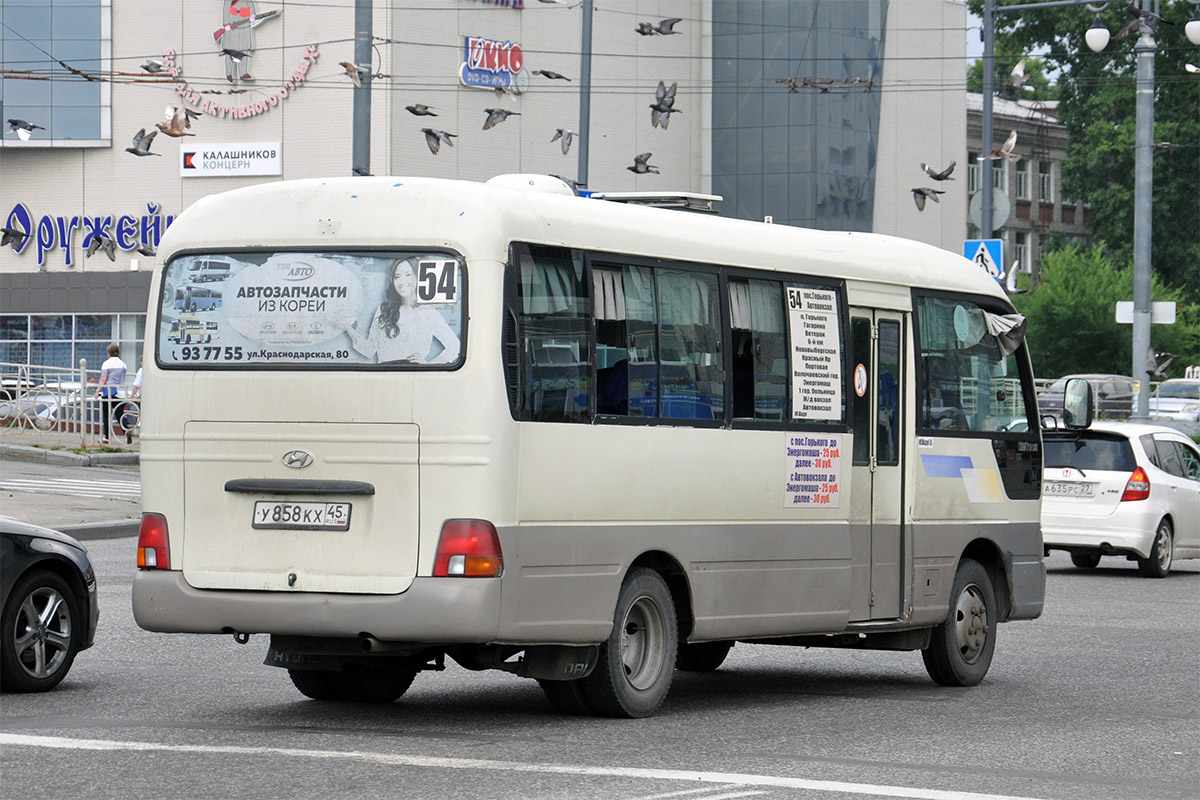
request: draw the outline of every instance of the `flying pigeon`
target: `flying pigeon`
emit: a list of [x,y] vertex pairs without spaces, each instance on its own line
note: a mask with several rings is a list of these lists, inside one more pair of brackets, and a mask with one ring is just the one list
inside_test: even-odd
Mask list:
[[[1165,371],[1172,361],[1177,357],[1175,354],[1164,352],[1155,353],[1152,347],[1147,351],[1147,370],[1151,377],[1165,377]],[[1167,359],[1161,363],[1157,360],[1163,358]]]
[[443,142],[452,147],[453,145],[452,137],[458,136],[438,129],[422,128],[426,142],[432,154],[437,155],[439,151],[441,142]]
[[532,74],[541,75],[549,79],[572,81],[572,79],[559,73],[548,70],[534,70]]
[[582,184],[574,180],[556,175],[552,175],[551,177],[555,177],[571,188],[576,195],[579,195]]
[[488,108],[483,110],[489,115],[483,125],[483,130],[488,130],[503,122],[511,115],[520,115],[519,112],[515,112],[497,108]]
[[1185,70],[1189,73],[1195,74],[1200,72],[1200,68],[1196,65],[1189,63],[1185,63]]
[[156,249],[152,246],[148,244],[139,244],[135,249],[136,252],[147,257],[152,257],[156,256]]
[[561,140],[561,146],[562,152],[565,156],[569,150],[574,137],[576,135],[574,131],[564,128],[558,128],[555,133],[550,142]]
[[636,32],[642,35],[669,35],[678,34],[681,32],[673,30],[673,26],[683,20],[680,18],[667,18],[660,21],[657,25],[647,22],[639,22]]
[[925,187],[911,189],[918,211],[923,211],[926,203],[926,198],[930,198],[935,202],[941,202],[937,196],[946,192]]
[[27,234],[19,230],[6,227],[0,227],[0,247],[11,244],[14,252],[20,247],[26,238]]
[[241,62],[242,59],[248,57],[248,53],[236,49],[222,48],[220,54],[229,58],[236,64]]
[[1018,135],[1014,129],[1010,134],[1000,149],[994,149],[987,155],[981,155],[976,158],[980,161],[989,160],[1007,159],[1014,162],[1019,160],[1023,157],[1019,154],[1013,153]]
[[29,122],[22,119],[8,119],[9,129],[10,133],[15,132],[22,141],[28,141],[33,130],[38,129],[45,130],[43,127]]
[[1157,32],[1160,23],[1175,24],[1147,10],[1139,9],[1132,5],[1127,7],[1129,16],[1126,21],[1112,38],[1117,41],[1139,32],[1141,23],[1145,24],[1151,34]]
[[141,65],[141,69],[151,74],[158,74],[164,71],[165,65],[160,60],[149,58]]
[[431,108],[423,104],[417,104],[409,105],[405,107],[411,114],[418,116],[438,116],[438,114],[434,113]]
[[1022,58],[1013,69],[1010,74],[1010,84],[1014,90],[1035,91],[1035,87],[1026,85],[1030,75],[1025,71],[1026,58]]
[[156,128],[166,135],[176,138],[196,135],[186,132],[185,128],[190,128],[190,119],[200,117],[200,113],[183,107],[177,108],[169,104],[165,111],[165,122],[156,122]]
[[1023,293],[1027,290],[1018,288],[1017,284],[1018,266],[1018,262],[1015,260],[1008,270],[1002,277],[1003,283],[1005,290],[1008,295],[1014,295]]
[[627,169],[638,174],[652,173],[659,174],[659,169],[647,163],[652,154],[648,152],[635,156],[634,165],[628,166]]
[[951,175],[956,165],[956,161],[952,161],[947,168],[939,172],[924,162],[921,163],[922,170],[932,179],[936,181],[955,180]]
[[110,261],[115,261],[115,242],[112,238],[99,234],[93,236],[86,252],[86,257],[89,258],[98,251],[102,249]]
[[660,124],[665,130],[668,126],[671,113],[681,113],[673,107],[678,83],[673,82],[669,89],[665,86],[664,82],[660,80],[656,92],[656,102],[649,106],[652,110],[652,126],[657,128]]
[[362,87],[362,75],[370,73],[370,65],[359,65],[349,62],[339,62],[339,66],[343,67],[347,76],[350,77],[356,88]]
[[353,174],[357,176],[368,177],[374,176],[368,170],[360,166],[353,166],[352,169]]
[[130,152],[136,156],[143,157],[153,155],[158,157],[162,154],[150,152],[150,147],[152,142],[158,131],[152,131],[148,135],[143,127],[133,138],[133,147],[126,148],[126,152]]

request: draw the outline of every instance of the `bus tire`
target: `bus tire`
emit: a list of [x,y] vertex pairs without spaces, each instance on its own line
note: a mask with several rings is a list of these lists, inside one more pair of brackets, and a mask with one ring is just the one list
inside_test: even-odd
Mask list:
[[1144,559],[1137,558],[1139,570],[1142,576],[1153,578],[1163,578],[1168,575],[1173,561],[1173,547],[1172,528],[1170,522],[1165,518],[1159,522],[1153,544],[1148,557]]
[[981,564],[969,558],[963,558],[956,572],[951,595],[949,613],[944,621],[934,629],[930,645],[922,651],[923,660],[930,677],[939,685],[964,687],[979,684],[988,671],[994,650],[997,620],[997,608],[991,579]]
[[652,716],[665,700],[672,680],[677,653],[678,635],[676,612],[669,589],[660,575],[650,569],[635,568],[627,575],[619,593],[612,631],[599,650],[599,662],[591,675],[581,681],[585,697],[594,712],[601,716],[636,718]]
[[391,703],[400,697],[409,689],[415,678],[417,670],[412,668],[392,669],[387,670],[348,664],[341,672],[327,673],[329,680],[339,700],[347,702],[383,704]]
[[539,679],[538,682],[544,693],[554,710],[561,714],[576,716],[586,716],[594,714],[593,710],[586,697],[582,685],[583,680],[545,680]]
[[721,666],[734,645],[733,641],[719,641],[693,644],[679,643],[676,668],[685,671],[708,672],[714,671]]
[[288,674],[293,684],[302,694],[311,699],[321,701],[333,701],[339,699],[337,694],[328,678],[331,673],[322,671],[289,669]]
[[1098,551],[1090,550],[1088,551],[1075,551],[1070,553],[1071,560],[1074,566],[1081,569],[1095,569],[1099,564],[1101,559],[1101,555]]

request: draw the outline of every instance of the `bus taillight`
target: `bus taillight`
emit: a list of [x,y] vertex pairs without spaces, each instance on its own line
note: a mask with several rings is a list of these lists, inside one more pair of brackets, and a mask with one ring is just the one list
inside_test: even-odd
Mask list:
[[433,576],[466,577],[495,577],[501,573],[503,560],[498,535],[493,524],[485,520],[448,520],[443,525],[433,572]]
[[169,556],[169,541],[167,523],[164,515],[153,513],[143,513],[139,533],[137,552],[137,565],[139,569],[170,569]]

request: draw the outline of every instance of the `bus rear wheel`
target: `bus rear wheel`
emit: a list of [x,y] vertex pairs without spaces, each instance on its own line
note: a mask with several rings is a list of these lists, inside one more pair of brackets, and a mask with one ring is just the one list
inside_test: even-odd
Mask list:
[[946,619],[934,629],[930,645],[922,651],[923,661],[930,676],[936,683],[946,686],[972,686],[980,683],[989,669],[994,649],[997,620],[995,595],[990,576],[980,563],[968,558],[963,558],[956,573],[951,594],[951,605]]
[[592,674],[580,681],[584,695],[593,712],[602,716],[636,718],[652,716],[664,701],[672,681],[678,646],[678,634],[676,613],[671,594],[663,578],[651,569],[639,568],[630,571],[621,587],[615,611],[613,628],[608,640],[600,646],[598,663]]
[[680,670],[701,672],[714,671],[721,666],[734,645],[733,641],[719,641],[693,644],[680,643],[675,667]]
[[417,670],[409,668],[384,670],[352,664],[347,664],[341,672],[331,672],[304,670],[288,670],[293,683],[305,696],[317,700],[383,704],[392,703],[404,694],[414,681]]

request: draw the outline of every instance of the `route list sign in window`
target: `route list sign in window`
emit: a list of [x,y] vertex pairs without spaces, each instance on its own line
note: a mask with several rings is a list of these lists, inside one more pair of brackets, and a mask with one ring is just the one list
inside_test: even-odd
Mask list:
[[837,292],[830,290],[800,287],[787,287],[787,296],[790,326],[791,364],[793,395],[792,420],[831,421],[841,418],[842,398],[840,337]]

